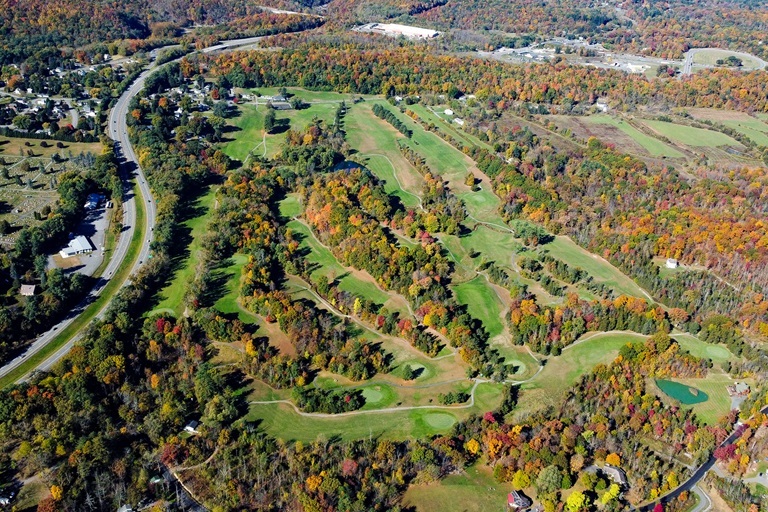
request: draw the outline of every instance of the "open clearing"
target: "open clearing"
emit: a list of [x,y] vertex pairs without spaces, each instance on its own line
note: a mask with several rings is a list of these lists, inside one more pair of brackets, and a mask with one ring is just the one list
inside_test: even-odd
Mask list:
[[500,512],[509,510],[507,503],[507,494],[513,490],[511,482],[499,483],[494,479],[490,467],[479,464],[466,468],[460,475],[450,475],[435,483],[427,484],[411,485],[404,496],[403,501],[406,506],[413,507],[420,512],[443,512],[449,510],[459,510],[467,512]]
[[652,156],[657,157],[680,158],[684,158],[684,154],[655,138],[640,131],[626,121],[607,115],[595,115],[585,118],[589,123],[608,125],[615,127],[627,135]]
[[453,286],[457,301],[461,304],[466,305],[469,312],[473,317],[480,319],[491,337],[495,337],[504,331],[504,326],[501,319],[501,312],[503,308],[501,301],[495,292],[488,284],[484,276],[477,276],[473,280]]
[[656,132],[672,140],[682,144],[694,147],[715,147],[726,146],[743,148],[743,146],[735,140],[728,136],[722,133],[663,121],[653,120],[643,120],[642,122]]
[[725,60],[732,55],[742,60],[742,67],[738,69],[748,70],[763,69],[759,60],[745,53],[712,48],[706,49],[697,49],[693,57],[694,64],[700,64],[708,66],[717,66],[717,60]]
[[587,340],[566,348],[559,357],[548,357],[542,371],[535,380],[522,385],[522,390],[518,406],[513,414],[533,411],[549,405],[555,406],[579,378],[589,372],[599,363],[608,363],[615,359],[619,349],[627,343],[645,340],[646,336],[628,332],[626,333],[603,333],[584,336]]
[[[691,405],[683,405],[683,407],[691,408],[706,424],[713,425],[721,418],[729,412],[731,408],[731,399],[727,392],[726,386],[734,384],[737,381],[723,372],[713,369],[705,379],[674,379],[675,382],[698,389],[707,395],[708,400],[704,402]],[[664,397],[660,392],[658,395]]]

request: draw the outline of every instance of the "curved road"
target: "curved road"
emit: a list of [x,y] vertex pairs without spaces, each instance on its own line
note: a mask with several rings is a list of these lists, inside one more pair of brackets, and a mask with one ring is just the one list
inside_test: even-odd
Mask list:
[[[145,235],[131,273],[132,275],[150,256],[150,247],[156,216],[156,207],[144,174],[128,138],[126,120],[131,99],[141,91],[148,76],[158,68],[153,62],[121,96],[111,111],[108,120],[108,134],[115,142],[115,152],[120,162],[121,170],[127,185],[123,199],[123,228],[112,256],[104,271],[91,291],[66,318],[41,335],[21,354],[0,368],[0,377],[7,375],[45,347],[64,329],[70,325],[99,295],[116,271],[123,266],[136,228],[136,200],[143,201],[145,211]],[[78,332],[62,347],[17,381],[22,382],[35,370],[47,370],[67,354],[82,335]],[[217,45],[202,50],[203,54],[255,43],[263,37],[253,37],[234,40],[224,41]],[[135,197],[131,183],[135,177],[137,181],[139,197]],[[109,302],[97,313],[96,318],[100,318],[109,306]],[[129,277],[121,286],[131,282]]]

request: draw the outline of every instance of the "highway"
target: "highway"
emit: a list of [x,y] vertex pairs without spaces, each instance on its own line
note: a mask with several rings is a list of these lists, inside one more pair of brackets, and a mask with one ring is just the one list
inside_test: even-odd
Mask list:
[[[130,102],[143,88],[146,78],[158,68],[153,62],[121,96],[111,111],[108,120],[108,134],[115,142],[115,152],[119,160],[125,186],[123,201],[123,230],[120,235],[118,243],[102,275],[87,296],[71,311],[69,315],[31,343],[24,352],[0,368],[0,378],[14,370],[49,344],[60,332],[68,327],[99,295],[116,271],[124,265],[136,227],[136,201],[142,201],[145,212],[145,235],[142,240],[138,256],[130,273],[132,275],[150,256],[152,235],[156,220],[156,205],[145,176],[128,138],[126,119]],[[24,381],[34,370],[48,370],[67,354],[83,334],[77,333],[70,340],[31,371],[22,376],[17,382]],[[263,37],[252,37],[240,39],[224,41],[219,44],[202,50],[203,53],[210,53],[252,44],[259,41]],[[96,318],[101,318],[109,306],[109,302],[97,313]],[[138,194],[134,195],[134,181],[137,185]],[[121,286],[130,282],[130,276]]]

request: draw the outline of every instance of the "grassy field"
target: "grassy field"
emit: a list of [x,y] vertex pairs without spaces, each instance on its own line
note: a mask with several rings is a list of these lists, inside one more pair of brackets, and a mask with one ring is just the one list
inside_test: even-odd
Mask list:
[[435,114],[429,107],[419,104],[416,104],[404,107],[413,111],[422,120],[429,123],[433,123],[441,132],[448,134],[465,145],[481,147],[492,151],[492,146],[485,142],[459,128],[456,124],[452,122],[452,118],[439,114],[445,107],[431,107],[439,113]]
[[158,293],[160,300],[153,312],[168,311],[178,317],[182,314],[184,307],[183,301],[186,287],[194,278],[199,260],[198,255],[202,248],[203,237],[206,233],[209,220],[209,214],[215,201],[216,189],[211,187],[205,194],[199,197],[193,207],[196,211],[196,215],[182,223],[189,232],[190,242],[188,249],[188,256],[181,262],[170,283]]
[[466,305],[470,314],[474,317],[480,319],[492,338],[504,332],[504,326],[500,315],[504,307],[496,293],[489,285],[484,276],[478,276],[472,280],[452,287],[457,300],[460,304]]
[[280,152],[282,143],[285,137],[284,132],[287,128],[301,131],[312,123],[314,119],[321,119],[332,123],[338,105],[334,103],[327,103],[313,104],[306,108],[299,110],[276,111],[277,125],[283,127],[274,133],[264,134],[264,117],[267,107],[263,104],[244,103],[238,106],[240,113],[229,120],[229,124],[238,130],[227,134],[231,140],[223,146],[224,152],[233,159],[244,161],[251,150],[257,156],[272,157]]
[[[135,201],[136,207],[136,227],[123,263],[118,269],[95,301],[90,304],[69,326],[64,329],[43,348],[20,365],[0,379],[0,389],[7,387],[26,375],[58,350],[72,338],[83,330],[110,301],[114,295],[122,286],[130,274],[141,247],[141,241],[145,236],[146,225],[143,201]],[[134,186],[134,192],[138,197],[142,196]]]
[[548,405],[555,405],[560,401],[567,391],[581,376],[589,372],[599,363],[609,363],[615,358],[620,348],[627,343],[645,340],[645,336],[632,333],[621,333],[619,334],[598,334],[585,341],[568,348],[559,356],[547,358],[544,368],[534,381],[522,385],[522,391],[517,410],[521,412],[529,412]]
[[337,436],[344,440],[361,439],[370,436],[379,436],[390,439],[421,438],[446,432],[457,422],[472,414],[481,414],[499,405],[502,395],[502,387],[497,384],[488,383],[477,386],[475,407],[460,409],[426,409],[374,412],[349,416],[330,418],[302,417],[288,404],[253,404],[246,418],[250,421],[259,421],[262,428],[272,435],[287,440],[313,441],[321,435],[330,438]]
[[377,155],[376,154],[365,157],[365,166],[375,175],[384,182],[384,188],[387,194],[398,197],[403,205],[408,208],[415,208],[420,204],[419,195],[403,189],[398,183],[398,179],[396,176],[396,172],[390,160],[384,155]]
[[768,124],[765,123],[757,119],[749,118],[750,119],[730,120],[723,120],[722,124],[734,129],[750,138],[754,143],[764,146],[768,146]]
[[658,157],[681,158],[685,156],[680,152],[657,139],[642,132],[627,122],[608,115],[594,115],[584,118],[589,122],[596,124],[603,124],[613,126],[622,131],[645,149],[651,156]]
[[[689,386],[694,387],[706,393],[708,397],[707,401],[691,405],[683,405],[683,407],[692,408],[695,413],[706,423],[711,425],[716,424],[718,420],[730,411],[731,404],[731,400],[725,387],[737,382],[726,374],[715,370],[710,370],[709,375],[703,379],[674,379],[674,381]],[[671,400],[661,393],[656,393],[660,396],[666,399]]]
[[224,292],[220,298],[214,303],[214,307],[223,313],[233,314],[237,314],[239,319],[245,323],[251,324],[256,322],[256,317],[239,306],[238,297],[239,297],[240,281],[242,274],[242,270],[249,257],[241,253],[236,253],[230,259],[228,265],[224,266],[221,270],[226,277],[226,282],[224,288]]
[[681,347],[689,352],[696,357],[710,359],[716,364],[724,362],[734,358],[733,354],[723,345],[716,345],[702,342],[697,338],[689,334],[676,334],[671,336],[679,343]]
[[693,147],[711,147],[728,146],[741,147],[739,143],[730,137],[722,133],[678,124],[655,120],[645,120],[642,122],[655,131],[671,140]]
[[749,70],[760,69],[760,65],[758,61],[743,54],[720,49],[699,49],[694,55],[693,60],[694,64],[699,64],[711,66],[715,66],[718,60],[724,60],[731,56],[735,56],[742,60],[742,69]]
[[562,260],[575,267],[580,267],[585,270],[597,281],[602,282],[613,288],[620,293],[648,299],[642,289],[632,280],[608,262],[588,252],[567,237],[557,236],[554,241],[542,247],[548,250],[553,256]]
[[91,152],[97,155],[101,153],[102,147],[100,142],[88,143],[62,142],[63,148],[57,148],[55,140],[46,140],[50,147],[45,147],[41,146],[42,140],[10,137],[0,137],[0,157],[9,156],[18,157],[22,151],[26,157],[31,150],[33,158],[41,158],[50,159],[53,154],[58,153],[62,158],[67,158],[69,154],[76,155],[82,152]]
[[[361,96],[355,94],[334,92],[330,91],[312,91],[296,87],[286,87],[289,99],[295,96],[307,102],[334,102],[338,103],[342,101],[350,102],[355,98]],[[259,94],[262,96],[274,96],[279,94],[279,88],[275,87],[261,87],[248,90],[249,94]],[[264,101],[263,98],[259,98],[260,101]]]
[[403,500],[404,506],[413,507],[420,512],[442,512],[450,510],[469,512],[501,512],[508,511],[507,500],[507,494],[513,490],[511,483],[499,483],[494,479],[490,467],[480,464],[466,468],[462,474],[456,475],[450,475],[435,483],[429,484],[411,485],[405,494]]

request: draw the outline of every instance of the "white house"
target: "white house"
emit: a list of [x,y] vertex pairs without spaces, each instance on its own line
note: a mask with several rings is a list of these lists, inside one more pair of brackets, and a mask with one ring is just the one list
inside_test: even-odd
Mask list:
[[195,420],[191,420],[184,428],[185,431],[191,434],[198,434],[197,427],[199,424],[199,422]]
[[453,116],[454,114],[454,112],[450,109],[445,109],[444,112],[445,115],[449,116]]
[[672,269],[674,269],[678,267],[679,263],[677,259],[672,258],[668,258],[666,261],[666,267]]
[[93,245],[87,237],[81,235],[70,241],[68,246],[61,250],[59,253],[62,258],[68,258],[75,255],[89,253],[94,250]]
[[455,117],[453,121],[460,126],[463,126],[465,123],[466,122],[462,119],[457,117],[456,119]]

